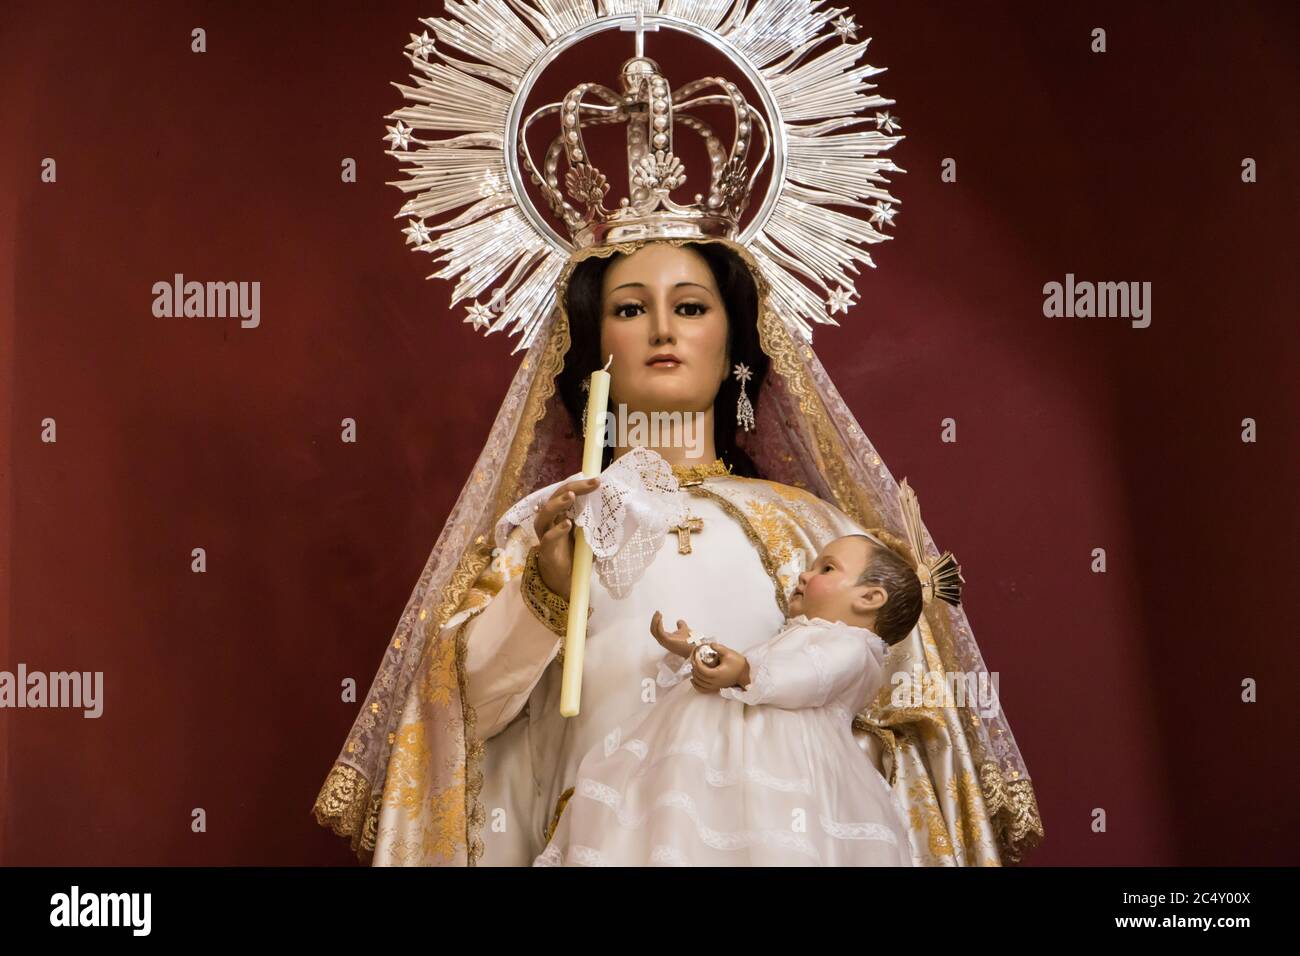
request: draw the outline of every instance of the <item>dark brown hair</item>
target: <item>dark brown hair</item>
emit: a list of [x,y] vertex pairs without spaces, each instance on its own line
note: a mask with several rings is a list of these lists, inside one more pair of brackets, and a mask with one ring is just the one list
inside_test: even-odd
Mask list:
[[[599,340],[603,315],[603,280],[606,271],[621,254],[589,257],[576,266],[567,287],[566,308],[569,320],[571,342],[563,368],[556,380],[557,391],[578,433],[586,405],[586,393],[580,388],[591,372],[603,366]],[[720,243],[704,242],[684,245],[702,256],[710,268],[726,309],[728,321],[728,343],[731,366],[742,362],[754,373],[745,387],[752,406],[757,410],[761,391],[770,363],[760,344],[757,324],[758,294],[748,267],[733,250]],[[731,466],[733,474],[749,477],[761,477],[751,459],[736,443],[737,421],[736,410],[741,384],[732,374],[720,386],[714,402],[714,442],[718,457]],[[602,469],[612,461],[613,448],[605,447]]]
[[871,538],[860,534],[853,536],[866,540],[870,548],[867,567],[857,581],[857,585],[880,586],[886,591],[886,603],[877,609],[874,631],[889,645],[895,644],[907,637],[918,622],[922,612],[923,604],[921,583],[909,560],[900,553],[901,544],[890,541],[890,536],[874,531],[887,547],[882,547]]

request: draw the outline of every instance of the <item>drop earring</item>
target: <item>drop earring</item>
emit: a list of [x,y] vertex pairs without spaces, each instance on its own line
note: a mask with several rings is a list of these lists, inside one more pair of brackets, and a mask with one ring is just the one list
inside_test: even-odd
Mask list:
[[740,381],[741,387],[737,407],[737,421],[747,431],[752,431],[755,427],[754,411],[745,389],[745,384],[752,376],[751,370],[741,362],[735,366],[734,377]]

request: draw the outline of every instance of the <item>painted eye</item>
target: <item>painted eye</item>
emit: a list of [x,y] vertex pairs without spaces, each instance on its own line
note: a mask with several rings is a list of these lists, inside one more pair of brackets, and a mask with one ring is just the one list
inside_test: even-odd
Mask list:
[[691,316],[696,316],[701,315],[708,311],[708,307],[701,303],[682,303],[680,307],[682,308],[698,310],[690,313]]
[[622,318],[627,318],[631,316],[625,315],[625,310],[630,309],[637,309],[641,308],[640,303],[624,303],[624,304],[617,306],[612,310],[614,316]]

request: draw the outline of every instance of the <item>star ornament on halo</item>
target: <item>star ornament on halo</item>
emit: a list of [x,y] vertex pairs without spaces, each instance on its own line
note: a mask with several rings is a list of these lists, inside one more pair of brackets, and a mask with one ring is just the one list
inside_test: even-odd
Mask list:
[[467,315],[464,321],[472,324],[475,331],[489,327],[492,319],[492,313],[490,308],[477,302],[473,302],[467,309]]
[[878,201],[873,205],[867,208],[872,209],[872,214],[870,218],[870,222],[882,225],[893,225],[893,219],[896,214],[896,210],[891,206]]
[[846,16],[842,15],[832,23],[835,31],[842,39],[849,40],[855,40],[857,35],[857,26],[852,15]]
[[434,52],[435,48],[434,40],[428,36],[427,29],[419,37],[414,34],[409,34],[411,38],[412,42],[405,47],[413,51],[413,55],[423,60],[427,61],[430,53]]
[[892,133],[901,127],[901,122],[887,111],[884,112],[877,112],[874,116],[878,131],[883,129],[886,133]]
[[828,311],[833,315],[837,312],[847,313],[849,306],[853,304],[852,301],[853,290],[846,288],[841,288],[832,292],[827,300]]
[[413,244],[419,247],[431,242],[430,232],[425,222],[422,218],[418,220],[410,220],[407,228],[401,230],[407,237],[407,244]]
[[392,143],[394,149],[399,149],[406,150],[409,145],[413,128],[404,126],[403,122],[399,119],[396,126],[388,126],[387,128],[389,135],[383,138]]

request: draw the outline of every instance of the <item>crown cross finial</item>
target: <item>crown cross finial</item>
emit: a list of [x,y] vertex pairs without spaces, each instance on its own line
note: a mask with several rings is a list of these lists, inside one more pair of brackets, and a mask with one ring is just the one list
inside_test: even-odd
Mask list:
[[644,33],[648,31],[657,32],[660,28],[656,25],[646,26],[644,20],[644,0],[637,4],[635,23],[622,25],[618,28],[624,32],[635,32],[635,58],[644,58]]

